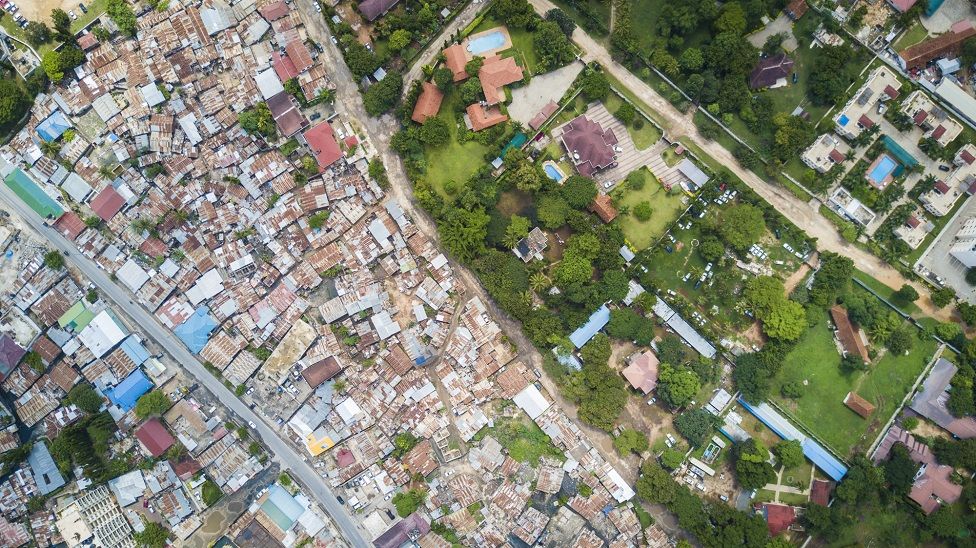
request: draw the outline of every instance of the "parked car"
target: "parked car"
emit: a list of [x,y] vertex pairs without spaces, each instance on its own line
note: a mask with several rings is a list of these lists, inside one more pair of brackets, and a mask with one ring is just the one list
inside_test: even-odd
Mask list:
[[83,3],[79,3],[78,8],[79,6],[79,10],[83,13],[86,14],[88,13],[88,9],[87,8]]
[[948,172],[952,169],[947,165],[943,164],[939,166],[938,169],[945,172]]
[[337,501],[342,505],[345,505],[345,503],[344,499],[340,496],[336,496]]
[[68,14],[71,19],[73,20],[77,20],[77,15],[72,11],[74,10],[69,10]]

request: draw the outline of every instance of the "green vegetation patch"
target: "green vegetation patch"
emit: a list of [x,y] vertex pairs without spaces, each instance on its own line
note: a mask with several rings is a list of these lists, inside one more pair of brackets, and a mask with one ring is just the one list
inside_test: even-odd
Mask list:
[[[619,209],[625,207],[629,209],[628,213],[619,217],[618,222],[628,242],[639,250],[646,248],[663,235],[667,229],[679,216],[686,206],[683,200],[684,195],[677,187],[669,193],[646,168],[640,168],[645,176],[645,182],[644,188],[638,191],[625,188],[616,203]],[[640,203],[646,201],[650,202],[653,212],[649,220],[645,221],[640,221],[634,213],[634,208]]]

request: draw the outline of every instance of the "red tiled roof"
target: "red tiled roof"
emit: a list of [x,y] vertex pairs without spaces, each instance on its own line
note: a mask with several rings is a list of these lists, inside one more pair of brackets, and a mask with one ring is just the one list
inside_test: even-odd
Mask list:
[[302,375],[310,387],[310,388],[315,389],[323,383],[329,380],[339,373],[342,369],[339,363],[335,357],[328,357],[313,364],[301,372]]
[[106,222],[112,219],[121,209],[124,205],[125,201],[112,186],[107,186],[91,200],[89,204],[97,216]]
[[809,7],[805,0],[792,0],[788,5],[786,10],[793,20],[798,20],[808,11]]
[[78,47],[84,51],[87,51],[93,48],[99,44],[98,40],[93,33],[89,32],[79,37],[77,41]]
[[834,162],[839,164],[844,162],[846,159],[845,155],[838,150],[834,148],[828,155],[830,159]]
[[358,9],[363,16],[369,21],[373,21],[391,9],[399,0],[363,0],[358,4]]
[[835,305],[830,310],[831,315],[837,328],[837,335],[844,349],[849,353],[855,354],[863,359],[865,363],[870,362],[870,357],[866,348],[858,332],[850,322],[846,309],[839,305]]
[[299,73],[292,59],[287,56],[281,56],[276,49],[272,54],[272,65],[280,81],[285,82],[296,77]]
[[303,134],[306,141],[311,149],[322,172],[342,157],[342,153],[331,126],[327,121],[322,123],[310,129]]
[[285,137],[289,137],[301,130],[309,126],[309,120],[297,109],[292,109],[274,119],[278,128]]
[[144,241],[139,247],[139,250],[149,256],[155,258],[161,257],[165,255],[168,248],[166,244],[157,238],[151,236]]
[[605,194],[598,194],[590,204],[589,209],[600,217],[603,222],[608,223],[615,219],[618,213],[613,205],[611,197]]
[[471,122],[473,131],[479,131],[506,121],[508,120],[508,116],[502,113],[497,106],[490,107],[486,110],[480,103],[475,103],[467,107],[466,111]]
[[908,496],[918,504],[927,516],[940,507],[940,500],[948,504],[952,504],[958,500],[962,493],[963,487],[952,482],[951,477],[954,470],[951,466],[943,465],[928,465],[924,474],[915,481]]
[[468,60],[466,50],[459,44],[454,44],[442,50],[445,57],[445,65],[452,71],[454,83],[465,79],[469,76],[465,70],[465,66]]
[[2,381],[11,370],[17,365],[27,352],[12,338],[4,333],[0,333],[0,381]]
[[529,125],[533,130],[538,130],[558,108],[558,104],[554,101],[550,101],[545,107],[530,120]]
[[357,135],[348,135],[343,141],[347,148],[351,148],[356,147],[359,143]]
[[764,504],[763,509],[766,519],[769,532],[771,536],[776,536],[785,531],[795,522],[796,516],[794,508],[790,506],[775,504]]
[[411,119],[418,123],[422,123],[427,119],[437,115],[443,99],[444,94],[437,86],[430,82],[422,82],[422,91],[416,102]]
[[933,131],[930,137],[937,140],[945,134],[946,130],[944,126],[940,124]]
[[561,138],[568,153],[573,156],[576,167],[580,174],[588,177],[598,170],[610,166],[616,159],[613,147],[618,141],[612,130],[605,130],[597,123],[582,115],[569,122],[564,128]]
[[869,118],[866,114],[862,114],[858,120],[858,122],[864,129],[869,129],[875,125],[874,121]]
[[783,52],[760,60],[749,75],[749,85],[751,89],[759,89],[773,86],[779,80],[788,76],[792,71],[795,62]]
[[811,489],[810,500],[813,503],[823,506],[827,506],[829,503],[830,494],[832,490],[832,486],[831,482],[824,480],[818,480],[813,481]]
[[944,194],[948,192],[950,188],[945,182],[940,180],[936,182],[933,188],[939,192],[939,193]]
[[906,223],[909,227],[914,228],[918,227],[921,223],[919,219],[913,215],[911,215],[906,221]]
[[86,227],[86,226],[80,217],[72,211],[69,210],[62,214],[54,224],[54,228],[69,240],[75,240]]
[[31,350],[37,353],[41,358],[43,362],[49,365],[54,362],[61,353],[61,349],[49,338],[45,335],[41,335],[33,344]]
[[502,58],[497,55],[493,55],[485,59],[478,75],[487,103],[493,105],[505,101],[503,86],[519,81],[523,79],[523,69],[517,65],[514,58],[510,57]]
[[278,1],[258,8],[259,13],[270,23],[287,15],[289,11],[289,7],[284,0],[280,0]]
[[923,110],[918,111],[913,118],[914,123],[917,125],[921,125],[928,116],[928,112]]
[[976,159],[968,150],[962,150],[960,153],[960,157],[968,164],[973,164]]
[[866,419],[869,418],[875,409],[875,406],[851,390],[847,395],[843,401],[845,405],[859,415]]
[[311,54],[305,44],[298,39],[294,39],[286,45],[286,56],[293,62],[295,69],[299,74],[309,69],[313,65]]
[[175,464],[171,463],[176,474],[180,479],[185,479],[192,476],[202,468],[198,461],[191,458],[187,458]]
[[908,70],[921,68],[934,59],[941,57],[954,57],[959,51],[963,42],[970,37],[976,35],[976,31],[971,22],[963,20],[952,26],[951,31],[902,50],[899,55],[904,61]]
[[899,92],[890,85],[886,85],[883,91],[890,99],[895,99],[899,96]]
[[137,438],[153,457],[158,457],[164,454],[168,448],[172,446],[176,441],[157,418],[152,418],[145,422],[135,433]]
[[337,452],[336,457],[337,465],[341,468],[345,468],[355,463],[356,459],[353,453],[348,448],[344,447]]
[[658,375],[658,370],[659,360],[651,351],[645,351],[630,361],[632,362],[621,372],[633,388],[641,390],[643,394],[647,394],[655,388]]

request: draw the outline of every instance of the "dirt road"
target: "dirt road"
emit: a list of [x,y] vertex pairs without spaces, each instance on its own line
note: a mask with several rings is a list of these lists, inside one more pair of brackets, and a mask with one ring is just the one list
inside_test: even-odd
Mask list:
[[[830,222],[819,214],[819,202],[803,202],[784,188],[767,182],[740,165],[730,151],[717,142],[708,140],[701,136],[693,122],[691,114],[683,114],[650,86],[614,60],[606,48],[578,27],[573,34],[573,40],[584,52],[584,60],[599,62],[614,77],[666,120],[669,139],[681,139],[695,144],[720,164],[725,166],[786,217],[812,237],[817,239],[817,247],[821,250],[831,251],[851,258],[858,268],[895,290],[907,283],[914,285],[922,297],[917,303],[924,312],[943,321],[951,320],[951,312],[946,309],[939,309],[932,304],[927,285],[915,282],[909,282],[895,269],[874,255],[847,242]],[[542,14],[557,6],[548,0],[529,0],[538,13]]]

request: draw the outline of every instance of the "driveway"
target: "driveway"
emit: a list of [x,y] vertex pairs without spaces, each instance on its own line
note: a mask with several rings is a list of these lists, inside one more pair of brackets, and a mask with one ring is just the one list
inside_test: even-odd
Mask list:
[[784,14],[780,14],[780,16],[768,24],[762,29],[748,36],[747,40],[756,47],[761,49],[767,39],[773,35],[783,33],[786,37],[781,47],[787,52],[793,52],[798,46],[797,42],[792,32],[792,28],[793,22]]
[[973,9],[967,0],[945,0],[944,4],[930,17],[921,17],[920,19],[923,26],[931,33],[940,34],[948,31],[953,23],[974,17],[973,16]]
[[[816,204],[812,205],[799,199],[782,186],[771,184],[740,165],[733,155],[719,143],[702,137],[692,119],[693,112],[684,115],[649,85],[630,72],[627,68],[615,61],[607,49],[578,27],[573,34],[573,40],[585,53],[585,61],[597,61],[606,68],[607,72],[617,79],[662,118],[667,134],[672,141],[681,138],[695,144],[718,164],[731,171],[782,214],[810,236],[817,239],[817,247],[823,251],[831,251],[851,258],[860,269],[895,290],[906,283],[914,286],[922,297],[917,303],[924,312],[942,321],[951,320],[951,312],[947,309],[939,309],[930,302],[928,285],[918,282],[910,282],[894,268],[871,253],[855,246],[843,239],[838,231],[829,221],[819,214]],[[538,13],[542,14],[557,6],[548,0],[529,0]]]
[[520,88],[512,89],[512,101],[508,108],[509,117],[527,127],[529,122],[549,101],[558,102],[569,89],[576,77],[582,70],[583,66],[582,62],[577,61],[551,72],[532,77],[528,85]]

